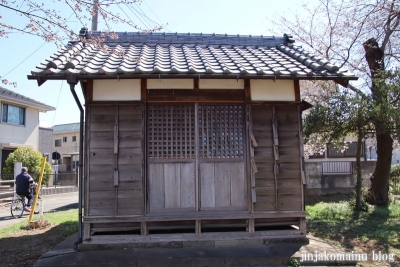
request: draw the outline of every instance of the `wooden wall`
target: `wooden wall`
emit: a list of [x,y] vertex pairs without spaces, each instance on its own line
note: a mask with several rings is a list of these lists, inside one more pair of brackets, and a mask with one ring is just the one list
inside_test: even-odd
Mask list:
[[88,162],[88,171],[89,177],[87,187],[89,194],[87,206],[88,208],[88,215],[106,215],[111,216],[144,214],[143,199],[143,178],[142,174],[143,152],[142,105],[93,105],[88,107],[89,138],[87,142]]
[[153,231],[190,229],[196,235],[219,228],[233,227],[254,234],[267,226],[282,226],[299,225],[298,234],[305,234],[301,157],[299,99],[294,102],[256,102],[251,100],[250,83],[244,80],[245,90],[231,89],[227,90],[206,89],[198,90],[198,80],[193,80],[195,90],[147,89],[145,80],[141,82],[141,102],[93,102],[87,93],[86,118],[86,168],[85,237],[91,241],[95,232],[132,231],[143,236],[151,235]]
[[200,174],[201,206],[201,210],[247,210],[248,206],[247,189],[247,179],[245,179],[245,166],[244,162],[218,162],[214,163],[200,163]]
[[195,180],[194,163],[150,163],[149,166],[148,184],[149,190],[149,206],[150,212],[163,212],[195,210]]
[[[277,106],[255,105],[251,107],[253,133],[258,146],[254,148],[254,157],[258,172],[255,175],[256,202],[254,205],[254,211],[302,211],[302,191],[299,143],[299,120],[298,107],[294,106]],[[275,115],[275,123],[277,130],[278,145],[274,146],[273,120]]]

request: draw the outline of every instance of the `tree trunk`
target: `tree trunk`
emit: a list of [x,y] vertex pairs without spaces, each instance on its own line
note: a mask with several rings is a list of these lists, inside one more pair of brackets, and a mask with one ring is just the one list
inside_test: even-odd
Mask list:
[[371,179],[371,186],[369,190],[369,196],[367,200],[371,204],[382,206],[388,205],[389,195],[389,184],[391,164],[393,139],[392,141],[390,131],[382,134],[377,134],[377,160],[375,169],[373,174],[370,179]]
[[[387,126],[387,122],[383,121],[381,117],[374,117],[373,121],[376,130],[377,148],[377,160],[375,170],[371,178],[371,186],[369,190],[369,195],[367,200],[370,204],[382,206],[388,205],[388,195],[390,174],[393,140],[390,131]],[[384,53],[374,38],[370,38],[363,45],[365,52],[365,56],[371,73],[372,85],[371,90],[373,99],[376,106],[386,106],[389,104],[385,95],[385,92],[376,85],[375,81],[377,77],[375,76],[385,70],[384,63]]]
[[357,144],[356,157],[356,170],[357,174],[356,193],[356,209],[357,211],[361,211],[362,207],[361,201],[362,197],[362,184],[361,165],[361,148],[363,143],[362,142],[362,130],[360,126],[359,125],[358,130]]

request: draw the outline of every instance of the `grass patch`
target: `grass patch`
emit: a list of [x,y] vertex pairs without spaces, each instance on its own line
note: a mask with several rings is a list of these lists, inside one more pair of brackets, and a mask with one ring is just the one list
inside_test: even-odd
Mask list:
[[2,266],[32,266],[39,258],[42,255],[48,251],[67,237],[78,231],[78,209],[69,209],[71,210],[57,211],[48,213],[44,213],[43,218],[35,214],[34,220],[39,227],[32,227],[33,225],[28,223],[28,219],[25,221],[0,230],[0,261]]
[[[308,232],[316,236],[352,251],[360,252],[369,254],[373,251],[380,251],[387,254],[395,254],[398,262],[400,259],[400,203],[391,204],[387,208],[370,206],[368,212],[357,212],[351,209],[348,201],[339,200],[339,201],[322,202],[310,204],[306,206],[307,220],[307,228]],[[400,265],[391,265],[395,267]]]
[[[46,213],[43,214],[43,219],[41,219],[39,215],[34,215],[33,220],[34,221],[39,219],[48,221],[52,226],[56,226],[62,224],[63,231],[65,231],[64,236],[67,236],[72,234],[78,230],[78,225],[77,227],[78,219],[78,209],[69,209],[71,210],[58,211]],[[29,228],[28,219],[27,220],[2,229],[0,229],[0,239],[17,233],[28,228]]]

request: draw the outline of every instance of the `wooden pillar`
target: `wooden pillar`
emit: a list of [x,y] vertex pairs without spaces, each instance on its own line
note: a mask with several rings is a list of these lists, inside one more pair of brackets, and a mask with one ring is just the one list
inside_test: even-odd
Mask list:
[[148,235],[147,224],[146,222],[140,222],[141,231],[141,235]]
[[295,101],[301,101],[300,90],[299,80],[294,80],[294,89],[295,97]]
[[142,179],[143,197],[142,199],[143,203],[143,207],[142,214],[145,214],[150,210],[148,206],[147,199],[147,165],[148,167],[147,158],[148,145],[147,138],[147,79],[141,79],[141,100],[143,104],[142,109],[142,131],[143,135],[142,142],[142,163],[143,161],[142,170]]
[[249,219],[248,220],[248,224],[247,231],[250,233],[254,233],[255,231],[255,219],[251,218]]

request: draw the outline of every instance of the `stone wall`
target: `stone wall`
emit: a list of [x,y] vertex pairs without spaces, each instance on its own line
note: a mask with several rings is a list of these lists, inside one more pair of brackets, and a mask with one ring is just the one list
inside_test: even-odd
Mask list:
[[[306,195],[332,194],[337,193],[349,193],[353,191],[355,187],[356,183],[356,163],[352,161],[352,174],[336,174],[322,175],[322,162],[305,162],[305,171],[307,184],[305,189]],[[376,162],[374,161],[364,161],[360,163],[362,168],[363,185],[367,187],[371,184],[369,179],[374,170]]]

